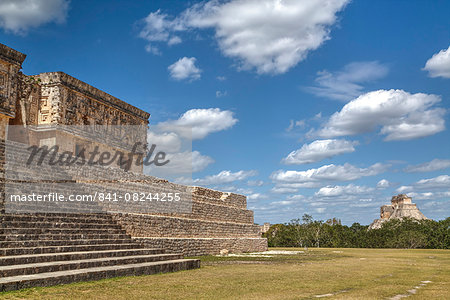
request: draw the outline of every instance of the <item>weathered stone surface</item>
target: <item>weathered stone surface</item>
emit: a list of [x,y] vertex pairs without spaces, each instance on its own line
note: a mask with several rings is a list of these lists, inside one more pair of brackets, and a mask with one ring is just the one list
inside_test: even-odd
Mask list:
[[179,253],[167,254],[163,249],[147,248],[129,236],[113,219],[111,215],[105,214],[16,214],[2,214],[0,221],[0,292],[34,286],[44,286],[82,281],[103,279],[117,276],[140,275],[191,269],[199,267],[199,260],[187,260]]
[[231,253],[256,252],[267,251],[267,240],[263,238],[160,238],[157,237],[153,238],[134,238],[142,244],[148,246],[153,245],[153,247],[162,247],[169,253],[175,253],[179,252],[187,256],[198,256],[210,254],[218,255],[222,249],[227,249]]
[[21,66],[26,57],[26,55],[5,45],[0,43],[0,59],[1,59],[12,64],[19,66]]
[[10,118],[14,118],[15,116],[17,95],[18,85],[18,78],[21,67],[26,55],[19,52],[0,43],[0,113]]
[[43,98],[48,100],[51,110],[51,114],[49,117],[49,122],[60,122],[66,125],[81,125],[85,122],[100,122],[103,124],[121,125],[119,124],[134,125],[147,124],[150,114],[135,107],[94,87],[71,76],[62,72],[50,72],[48,73],[42,73],[33,77],[40,80]]
[[6,137],[6,132],[9,120],[9,118],[7,116],[0,114],[0,140],[4,140]]
[[381,228],[382,224],[387,221],[391,219],[395,219],[410,218],[418,220],[428,219],[423,215],[423,213],[417,208],[416,204],[412,203],[412,199],[404,194],[400,194],[392,197],[391,201],[391,205],[385,205],[381,206],[380,211],[380,219],[376,219],[369,227],[369,229],[376,229]]
[[[148,191],[163,182],[175,191],[184,191],[192,193],[192,213],[157,213],[145,214],[129,213],[113,214],[114,219],[130,236],[151,240],[155,246],[169,247],[176,252],[176,246],[181,251],[190,255],[216,253],[225,248],[237,252],[263,251],[267,249],[267,240],[260,237],[260,227],[253,222],[253,213],[245,208],[246,201],[244,196],[226,193],[198,187],[192,188],[171,183],[154,177],[128,172],[118,169],[109,169],[97,166],[89,167],[85,166],[79,170],[75,166],[65,170],[66,180],[78,182],[78,188],[83,187],[84,192],[93,190],[97,185],[114,190],[136,192],[138,188]],[[12,166],[22,177],[33,179],[41,174],[30,173],[32,169],[18,166]],[[16,150],[10,149],[15,161],[25,161],[18,143],[9,143],[9,147],[17,146]],[[43,223],[42,226],[52,228],[47,234],[54,234],[54,230],[62,226],[70,226],[62,224],[57,227],[51,223]],[[47,165],[43,164],[38,173],[56,172],[52,169],[46,170]],[[118,180],[102,181],[98,178],[112,178]],[[106,224],[98,227],[114,227]],[[27,209],[33,208],[27,203]],[[93,227],[88,224],[83,226]],[[53,179],[49,175],[48,180]],[[105,205],[103,202],[97,205]],[[85,228],[91,230],[96,228]],[[81,184],[86,181],[86,185]],[[20,183],[22,188],[24,183]],[[93,205],[89,202],[85,204]],[[53,209],[56,204],[52,204]]]

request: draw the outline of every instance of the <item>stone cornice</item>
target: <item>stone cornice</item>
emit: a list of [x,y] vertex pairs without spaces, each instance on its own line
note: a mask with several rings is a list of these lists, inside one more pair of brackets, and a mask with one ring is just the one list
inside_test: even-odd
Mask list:
[[42,73],[33,77],[41,79],[41,85],[46,86],[56,85],[60,84],[65,86],[70,89],[74,90],[105,104],[132,115],[137,117],[147,122],[150,116],[150,114],[113,96],[84,82],[73,77],[63,72],[50,72],[46,73]]
[[0,43],[0,58],[1,58],[11,63],[16,65],[21,66],[26,57],[26,55],[11,48],[5,45]]

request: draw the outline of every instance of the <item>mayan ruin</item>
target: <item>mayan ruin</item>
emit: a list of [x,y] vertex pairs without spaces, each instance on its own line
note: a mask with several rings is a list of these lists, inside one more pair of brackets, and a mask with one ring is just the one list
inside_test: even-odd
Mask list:
[[450,1],[254,0],[141,0],[0,0],[0,299],[190,300],[203,299],[263,300],[332,299],[449,299],[450,287]]
[[[147,274],[186,269],[199,268],[199,260],[182,259],[183,255],[194,255],[217,254],[223,249],[235,253],[267,250],[267,240],[260,237],[260,227],[253,224],[253,212],[248,210],[245,196],[197,187],[190,187],[167,183],[171,190],[190,194],[192,198],[190,210],[185,212],[113,213],[120,208],[90,207],[81,213],[42,212],[42,207],[33,207],[23,213],[9,213],[5,198],[5,186],[8,182],[2,179],[2,201],[0,255],[0,290],[4,291],[36,286],[117,276]],[[31,128],[42,125],[94,125],[109,126],[126,125],[147,127],[149,114],[62,72],[44,73],[32,76],[25,75],[20,71],[25,55],[0,43],[0,113],[2,153],[2,174],[7,173],[5,161],[11,161],[10,155],[14,155],[13,161],[27,161],[21,142],[42,146],[62,145],[61,150],[78,155],[81,148],[91,151],[95,144],[72,133],[31,130],[32,134],[12,134],[12,128]],[[142,167],[133,166],[130,171],[105,167],[73,168],[64,170],[65,181],[80,184],[89,191],[106,189],[100,178],[110,178],[114,173],[114,180],[108,182],[108,189],[122,192],[140,190],[145,191],[159,183],[166,181],[142,174]],[[9,167],[16,178],[36,178],[48,172],[49,187],[57,171],[44,165],[35,173],[18,163]],[[112,142],[98,143],[104,150],[111,150],[120,147]],[[137,133],[129,139],[143,141],[146,137],[146,132],[132,131]],[[22,188],[27,184],[23,180],[17,185]],[[104,213],[86,213],[98,209]],[[43,267],[34,268],[32,264],[39,264]],[[111,266],[121,265],[117,270]],[[8,139],[8,148],[4,145]]]
[[412,198],[411,198],[404,194],[400,194],[392,197],[390,205],[384,205],[380,207],[380,219],[376,219],[369,227],[369,229],[376,229],[381,228],[383,223],[392,219],[396,219],[411,218],[417,220],[425,220],[427,219],[423,214],[417,207],[416,204],[412,203]]

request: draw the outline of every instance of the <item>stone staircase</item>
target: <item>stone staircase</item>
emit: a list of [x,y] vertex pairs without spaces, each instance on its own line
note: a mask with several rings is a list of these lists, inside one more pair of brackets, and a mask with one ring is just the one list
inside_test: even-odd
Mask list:
[[192,269],[200,267],[200,260],[184,259],[181,254],[166,254],[163,249],[147,248],[132,239],[113,218],[111,214],[53,214],[35,213],[33,214],[0,214],[0,291],[8,291],[37,286],[47,286],[82,281],[88,281],[121,276],[144,275]]

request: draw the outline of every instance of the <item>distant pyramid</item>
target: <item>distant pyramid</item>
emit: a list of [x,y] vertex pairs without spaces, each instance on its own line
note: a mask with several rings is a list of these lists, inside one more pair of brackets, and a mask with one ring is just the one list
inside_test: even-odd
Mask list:
[[382,224],[387,221],[393,219],[400,219],[408,217],[413,219],[420,220],[427,219],[423,214],[417,207],[416,204],[412,203],[412,199],[404,194],[400,194],[392,197],[390,205],[385,205],[381,206],[380,211],[380,219],[376,219],[369,227],[369,229],[376,229],[381,228]]

